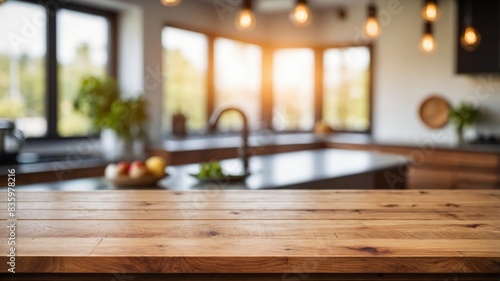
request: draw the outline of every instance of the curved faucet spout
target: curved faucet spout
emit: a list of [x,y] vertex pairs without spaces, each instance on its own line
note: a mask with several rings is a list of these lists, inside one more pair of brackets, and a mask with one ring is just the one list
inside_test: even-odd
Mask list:
[[210,132],[215,132],[216,128],[221,116],[226,112],[231,111],[237,112],[241,115],[243,122],[243,127],[241,133],[242,140],[242,144],[239,151],[240,158],[241,158],[243,163],[244,173],[249,173],[249,149],[248,140],[249,136],[248,121],[247,117],[243,111],[235,107],[228,107],[226,108],[218,109],[213,112],[209,120],[209,128]]

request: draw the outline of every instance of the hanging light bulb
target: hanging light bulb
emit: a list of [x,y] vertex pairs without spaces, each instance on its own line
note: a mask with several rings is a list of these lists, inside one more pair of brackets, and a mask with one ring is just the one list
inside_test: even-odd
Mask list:
[[306,0],[297,0],[297,4],[290,14],[290,19],[293,24],[299,27],[305,27],[311,24],[312,20],[312,15],[311,11],[308,6]]
[[422,10],[422,17],[427,21],[433,22],[438,20],[440,13],[439,8],[438,10],[437,0],[425,0],[423,9]]
[[243,6],[242,8],[238,13],[235,19],[235,25],[238,30],[243,31],[250,31],[254,29],[256,25],[256,19],[254,14],[252,11],[252,5],[251,0],[246,0],[243,2]]
[[179,5],[182,1],[183,0],[160,0],[161,3],[165,6],[175,6]]
[[420,51],[425,54],[430,54],[434,53],[437,48],[437,44],[434,38],[432,30],[432,23],[430,22],[426,22],[424,26],[424,34],[420,42],[419,47]]
[[380,24],[377,19],[377,10],[376,6],[372,3],[368,6],[368,14],[367,19],[364,26],[364,31],[365,35],[372,39],[376,38],[381,34],[382,30]]
[[463,49],[467,51],[474,51],[480,44],[481,40],[481,36],[479,32],[472,26],[472,11],[471,2],[467,2],[467,8],[465,12],[466,13],[464,21],[465,27],[463,31],[460,36],[460,42]]
[[480,34],[475,28],[471,26],[467,26],[464,30],[460,37],[461,46],[467,51],[474,51],[479,45],[481,40],[481,36]]

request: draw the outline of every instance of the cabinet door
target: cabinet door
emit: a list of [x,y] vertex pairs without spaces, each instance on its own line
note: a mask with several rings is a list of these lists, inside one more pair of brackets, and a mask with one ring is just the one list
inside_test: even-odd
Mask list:
[[449,169],[430,169],[423,167],[422,168],[416,167],[410,167],[408,171],[408,179],[407,189],[452,189],[454,181],[454,171]]
[[485,170],[471,171],[467,171],[463,170],[456,173],[455,188],[460,189],[493,189],[498,187],[499,179],[499,174],[494,170],[483,169]]
[[[500,1],[484,1],[458,0],[458,12],[456,34],[456,48],[457,61],[456,65],[457,69],[457,73],[471,74],[484,73],[499,73],[500,71],[500,39]],[[478,49],[466,51],[460,44],[460,37],[465,25],[466,12],[473,17],[473,24],[476,29],[481,35],[481,41],[477,48]]]

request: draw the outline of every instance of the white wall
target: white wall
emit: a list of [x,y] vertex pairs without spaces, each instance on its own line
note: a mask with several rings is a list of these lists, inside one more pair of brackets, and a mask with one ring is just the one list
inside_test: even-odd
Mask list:
[[[500,75],[492,77],[487,75],[475,76],[455,74],[455,40],[456,6],[454,0],[443,0],[439,2],[443,12],[441,18],[435,25],[435,33],[439,46],[437,52],[431,56],[422,55],[418,50],[417,45],[422,33],[423,21],[420,16],[421,1],[411,0],[376,0],[384,27],[383,34],[375,41],[374,60],[375,65],[374,78],[374,136],[380,140],[394,142],[400,141],[419,142],[429,138],[442,142],[453,142],[455,137],[451,127],[438,130],[430,130],[421,123],[418,117],[418,108],[423,99],[431,94],[436,93],[446,97],[454,106],[463,100],[478,101],[488,120],[481,127],[492,132],[500,133]],[[142,35],[137,31],[135,36],[143,36],[136,39],[143,43],[143,61],[141,81],[150,104],[151,125],[149,130],[153,143],[158,144],[161,140],[161,106],[162,102],[161,71],[161,31],[164,25],[168,23],[236,37],[245,37],[260,41],[269,41],[275,43],[300,44],[306,42],[332,44],[343,42],[362,42],[361,28],[366,15],[366,2],[360,1],[349,7],[346,20],[339,20],[334,10],[314,10],[314,21],[311,26],[303,29],[296,28],[289,22],[287,13],[257,15],[258,24],[256,29],[249,33],[238,32],[233,25],[234,17],[238,8],[230,5],[217,6],[213,3],[234,3],[239,1],[204,1],[185,0],[178,7],[172,8],[164,7],[156,0],[121,0],[121,2],[132,3],[142,9],[142,22],[136,22],[137,26],[142,26]],[[137,67],[137,58],[131,67],[121,63],[120,68]],[[132,44],[132,40],[124,43],[122,39],[122,44]],[[128,31],[123,29],[122,34]]]
[[[381,0],[377,2],[384,27],[382,35],[375,41],[374,72],[374,135],[377,139],[385,141],[400,141],[419,142],[429,138],[444,142],[455,142],[455,136],[451,126],[438,130],[430,130],[419,120],[418,109],[421,102],[428,96],[435,93],[443,96],[454,105],[466,100],[479,104],[486,117],[480,126],[480,130],[500,133],[500,76],[478,75],[455,75],[456,39],[456,2],[452,0],[444,0],[439,2],[442,12],[441,18],[435,25],[435,34],[438,45],[437,52],[429,56],[423,54],[418,51],[417,45],[423,31],[423,21],[420,15],[422,1],[400,0]],[[325,13],[323,18],[322,41],[327,42],[355,41],[359,39],[359,30],[366,14],[364,3],[349,8],[349,17],[347,21],[341,22]]]

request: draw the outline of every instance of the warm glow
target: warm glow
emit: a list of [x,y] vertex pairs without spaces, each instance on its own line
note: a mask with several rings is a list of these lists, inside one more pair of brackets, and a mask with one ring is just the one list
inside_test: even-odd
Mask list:
[[369,37],[373,39],[379,36],[381,32],[381,28],[379,23],[375,17],[369,17],[366,22],[364,28],[364,33]]
[[[224,38],[216,38],[214,42],[214,83],[215,89],[214,98],[215,108],[231,106],[237,107],[243,109],[247,115],[249,125],[252,129],[259,130],[261,112],[261,102],[260,98],[261,94],[262,64],[262,50],[261,46],[241,42]],[[241,130],[243,124],[240,115],[229,112],[222,116],[218,126],[220,131]]]
[[182,0],[160,0],[161,3],[165,6],[176,6],[181,3]]
[[464,41],[470,45],[475,44],[477,41],[477,36],[474,29],[472,28],[467,28],[464,35]]
[[420,45],[420,49],[425,53],[432,53],[435,49],[436,46],[434,38],[431,34],[425,34],[422,39]]
[[426,20],[431,22],[437,20],[439,11],[437,6],[436,3],[431,2],[427,2],[423,9],[422,10],[422,17]]
[[301,49],[288,48],[286,49],[279,49],[274,52],[273,59],[273,73],[272,77],[273,81],[273,128],[278,131],[295,130],[311,130],[314,126],[314,70],[315,56],[313,50],[305,48]]
[[237,16],[235,20],[235,25],[238,30],[246,31],[250,31],[254,29],[256,25],[256,20],[255,16],[251,10],[245,8],[240,11]]
[[292,22],[294,25],[302,27],[307,26],[312,22],[312,14],[308,6],[304,3],[299,3],[290,14],[290,18]]
[[472,51],[476,49],[479,45],[481,37],[478,31],[474,28],[470,26],[469,26],[467,27],[466,27],[460,38],[461,44],[464,49],[468,51]]

